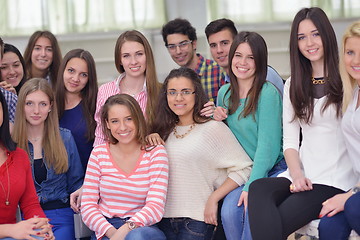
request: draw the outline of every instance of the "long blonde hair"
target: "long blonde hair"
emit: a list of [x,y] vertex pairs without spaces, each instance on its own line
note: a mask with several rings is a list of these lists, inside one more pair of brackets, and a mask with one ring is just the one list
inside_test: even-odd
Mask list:
[[342,43],[342,51],[340,55],[340,65],[339,63],[340,72],[343,84],[343,96],[342,109],[343,113],[345,112],[347,108],[353,97],[353,93],[354,89],[356,86],[356,81],[346,70],[344,59],[345,51],[345,45],[348,38],[355,37],[360,37],[360,21],[359,21],[352,23],[346,30],[343,36]]
[[62,140],[59,129],[57,109],[53,92],[49,84],[45,79],[39,78],[34,78],[25,82],[19,93],[14,126],[13,134],[12,134],[14,141],[18,143],[18,147],[26,150],[31,160],[28,144],[27,129],[27,124],[24,107],[25,108],[26,97],[30,94],[38,90],[42,91],[48,96],[51,105],[51,109],[44,123],[44,129],[42,142],[42,146],[45,160],[48,166],[53,168],[57,174],[65,173],[68,169],[68,155]]

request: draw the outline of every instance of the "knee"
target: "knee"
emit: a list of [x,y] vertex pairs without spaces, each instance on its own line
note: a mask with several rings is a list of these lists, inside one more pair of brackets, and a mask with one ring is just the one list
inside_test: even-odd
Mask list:
[[153,227],[139,227],[141,228],[137,228],[131,231],[126,235],[125,240],[142,240],[147,239],[162,240],[166,240],[166,238],[164,234],[160,229]]
[[239,217],[239,212],[243,211],[243,207],[239,207],[237,206],[240,195],[241,195],[242,189],[243,188],[239,187],[228,194],[224,199],[223,204],[221,210],[221,217],[223,221],[229,220],[230,222],[234,217],[237,218]]
[[350,222],[353,218],[353,220],[357,220],[360,219],[360,193],[358,193],[354,195],[347,200],[344,207],[344,212],[346,216],[346,217]]

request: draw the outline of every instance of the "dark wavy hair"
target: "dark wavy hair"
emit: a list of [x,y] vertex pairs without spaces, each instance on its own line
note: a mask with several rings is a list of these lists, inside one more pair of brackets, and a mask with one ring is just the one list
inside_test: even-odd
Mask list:
[[89,141],[95,139],[95,133],[96,123],[94,119],[94,113],[95,115],[97,97],[98,87],[97,77],[96,70],[95,62],[90,52],[82,49],[73,49],[66,54],[59,68],[58,76],[55,87],[55,98],[57,103],[58,115],[60,119],[65,111],[65,101],[66,91],[63,78],[65,69],[67,64],[71,59],[75,58],[79,58],[85,61],[88,69],[88,81],[84,88],[81,91],[82,105],[82,109],[84,113],[87,126],[87,131],[86,136]]
[[323,10],[317,7],[313,7],[311,8],[304,8],[299,11],[294,18],[291,29],[290,38],[290,54],[291,76],[290,99],[294,109],[294,117],[309,123],[312,119],[314,106],[314,92],[313,85],[311,81],[313,69],[310,60],[303,56],[298,47],[298,29],[301,22],[306,19],[312,21],[319,33],[322,41],[324,52],[324,77],[327,83],[325,87],[327,98],[326,102],[321,110],[323,111],[332,104],[335,104],[337,112],[337,117],[341,117],[342,95],[343,97],[341,79],[339,71],[339,62],[338,47],[335,33],[331,24],[328,18]]
[[17,146],[17,145],[13,140],[10,134],[9,125],[9,115],[6,101],[1,91],[0,92],[0,100],[2,108],[3,121],[0,127],[0,140],[1,142],[7,150],[11,151],[15,151]]
[[[240,44],[244,43],[248,43],[251,49],[252,53],[255,63],[255,78],[251,87],[248,93],[247,98],[244,109],[238,117],[245,117],[256,112],[257,107],[260,94],[263,85],[266,81],[267,69],[267,61],[268,55],[266,42],[264,40],[262,36],[255,32],[250,32],[244,31],[237,34],[230,48],[229,55],[229,63],[231,63],[234,57],[237,48]],[[229,114],[234,114],[239,106],[240,93],[239,92],[239,85],[236,77],[231,67],[229,72],[230,80],[230,86],[224,97],[230,92],[229,103],[228,110],[229,108]]]
[[194,122],[199,123],[203,123],[211,119],[200,115],[200,112],[206,102],[208,102],[208,98],[203,88],[198,75],[193,69],[182,67],[177,69],[173,69],[166,78],[161,89],[156,110],[157,115],[156,115],[154,123],[151,128],[151,133],[158,133],[165,142],[166,140],[176,125],[179,120],[179,118],[170,108],[168,104],[167,95],[167,90],[169,81],[175,78],[185,77],[191,81],[194,87],[195,95],[195,102],[193,114],[193,118]]
[[27,79],[26,75],[26,71],[25,62],[23,57],[19,50],[14,45],[5,43],[4,46],[4,54],[8,52],[11,52],[17,55],[19,59],[22,66],[23,72],[23,77],[19,83],[15,88],[16,92],[19,93],[20,89]]
[[164,25],[163,24],[162,31],[162,36],[166,46],[168,45],[167,38],[168,35],[173,34],[182,34],[188,36],[189,40],[193,41],[197,40],[196,29],[192,26],[188,20],[180,18],[176,18],[176,19],[170,21]]

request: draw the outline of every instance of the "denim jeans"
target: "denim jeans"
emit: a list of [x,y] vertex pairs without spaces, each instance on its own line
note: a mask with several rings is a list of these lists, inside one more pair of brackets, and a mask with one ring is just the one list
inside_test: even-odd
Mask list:
[[59,208],[61,209],[45,210],[44,212],[46,216],[46,217],[50,219],[49,223],[53,225],[54,226],[52,229],[56,240],[75,240],[74,219],[74,211],[70,208]]
[[167,240],[211,240],[213,236],[215,227],[214,225],[207,224],[203,221],[199,221],[189,218],[163,218],[158,225],[161,230],[165,233]]
[[319,230],[319,236],[321,240],[334,239],[343,240],[347,240],[349,236],[352,229],[354,229],[360,236],[360,193],[356,193],[356,194],[350,197],[346,202],[344,207],[344,211],[341,212],[331,217],[324,216],[321,220],[318,228]]
[[[248,217],[247,210],[244,209],[244,205],[238,206],[237,205],[244,186],[243,185],[231,191],[225,198],[221,212],[221,216],[224,229],[227,240],[250,240],[252,239],[250,230],[250,226]],[[284,159],[283,159],[275,165],[268,173],[268,177],[274,177],[286,170],[287,167]]]
[[[126,235],[125,240],[166,240],[166,238],[163,232],[155,225],[151,226],[141,227],[135,229],[131,231]],[[116,217],[114,218],[107,218],[108,222],[113,225],[116,229],[120,228],[123,224],[125,224],[128,219],[128,218],[123,219],[121,218]],[[91,237],[91,240],[96,240],[96,237],[94,232]],[[101,239],[104,240],[109,240],[109,238],[105,236]]]
[[[44,238],[42,237],[40,237],[32,235],[30,236],[37,240],[44,240]],[[0,240],[18,240],[10,237],[6,237],[4,238],[0,238]]]

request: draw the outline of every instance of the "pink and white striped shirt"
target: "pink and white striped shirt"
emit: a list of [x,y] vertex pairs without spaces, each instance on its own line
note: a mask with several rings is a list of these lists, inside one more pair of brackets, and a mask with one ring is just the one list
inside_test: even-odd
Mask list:
[[112,227],[105,217],[110,218],[116,217],[123,218],[128,218],[140,226],[150,226],[160,221],[163,216],[168,184],[168,160],[165,148],[161,145],[155,147],[149,151],[142,150],[136,166],[129,175],[121,170],[114,161],[109,150],[109,143],[96,146],[93,150],[90,157],[83,186],[81,212],[84,223],[92,230],[95,231],[97,239],[101,239],[108,229]]
[[[99,88],[97,96],[96,110],[95,113],[94,118],[97,124],[95,131],[95,138],[93,146],[96,146],[100,144],[105,143],[105,136],[102,129],[101,118],[101,110],[107,99],[112,96],[121,93],[120,87],[120,81],[125,77],[125,73],[122,73],[119,77],[112,81],[104,84],[101,86]],[[134,97],[139,104],[143,112],[145,117],[146,117],[147,94],[146,87],[146,80],[145,80],[143,89],[140,93],[135,96]]]

